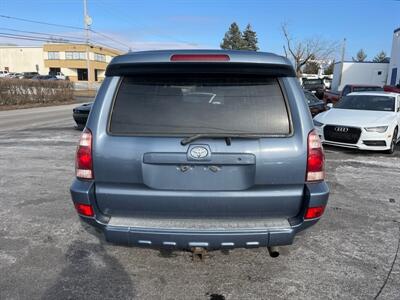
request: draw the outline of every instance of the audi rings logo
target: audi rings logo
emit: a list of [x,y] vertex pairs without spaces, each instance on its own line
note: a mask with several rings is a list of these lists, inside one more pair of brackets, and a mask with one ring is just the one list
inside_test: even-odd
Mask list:
[[339,132],[344,133],[348,132],[349,128],[345,127],[336,127],[334,128],[335,132]]

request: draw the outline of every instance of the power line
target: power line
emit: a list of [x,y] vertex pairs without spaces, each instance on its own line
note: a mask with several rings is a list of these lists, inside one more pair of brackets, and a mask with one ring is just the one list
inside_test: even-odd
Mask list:
[[63,40],[58,40],[45,38],[32,36],[23,35],[19,35],[4,33],[0,32],[0,37],[13,39],[22,40],[39,41],[44,42],[61,43],[76,44],[77,42],[69,40],[61,39]]
[[26,33],[38,35],[54,36],[65,38],[69,39],[69,38],[82,40],[83,42],[86,39],[67,35],[63,35],[50,33],[39,32],[20,30],[10,28],[0,27],[0,30],[5,30],[15,32]]
[[88,30],[93,33],[104,37],[110,40],[125,46],[129,49],[131,49],[131,46],[128,44],[126,44],[116,40],[109,36],[99,32],[95,31],[91,29]]
[[0,15],[1,18],[4,18],[16,20],[20,21],[33,23],[45,25],[52,26],[68,28],[75,29],[83,30],[84,28],[76,26],[65,25],[59,24],[51,23],[40,21],[28,19],[16,17],[4,15]]
[[[63,39],[57,39],[50,37],[37,36],[27,35],[14,34],[5,32],[0,32],[0,37],[13,39],[22,40],[38,41],[43,42],[59,43],[74,44],[83,44],[86,42],[81,40]],[[102,43],[97,43],[96,41],[96,45],[109,48],[114,49],[121,51],[123,50],[119,49],[118,49],[112,46]]]
[[[68,25],[58,24],[40,21],[29,19],[16,17],[5,15],[0,15],[0,18],[4,18],[19,21],[32,23],[45,25],[50,26],[67,28],[80,30],[84,30],[86,28],[81,27]],[[122,45],[128,48],[128,49],[132,48],[127,44],[123,42],[117,40],[99,32],[89,29],[92,32],[96,34],[101,35],[106,38],[113,41],[118,44]],[[110,48],[114,48],[116,47],[112,47]],[[109,47],[111,46],[106,46]],[[116,49],[119,50],[121,49]]]
[[0,32],[0,34],[9,36],[14,37],[18,37],[27,38],[36,39],[44,41],[62,41],[78,43],[82,41],[67,39],[60,39],[58,40],[53,38],[47,37],[41,37],[29,35],[25,35],[15,34],[4,32]]

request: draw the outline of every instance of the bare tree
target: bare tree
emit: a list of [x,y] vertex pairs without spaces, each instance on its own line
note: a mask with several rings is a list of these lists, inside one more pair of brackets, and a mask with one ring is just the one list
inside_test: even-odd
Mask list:
[[286,47],[284,46],[285,53],[286,57],[291,56],[292,60],[293,59],[297,76],[301,76],[301,72],[302,68],[305,64],[311,60],[326,60],[335,53],[338,47],[337,42],[328,42],[318,37],[311,38],[300,41],[295,40],[290,34],[287,25],[283,24],[281,28],[286,41]]

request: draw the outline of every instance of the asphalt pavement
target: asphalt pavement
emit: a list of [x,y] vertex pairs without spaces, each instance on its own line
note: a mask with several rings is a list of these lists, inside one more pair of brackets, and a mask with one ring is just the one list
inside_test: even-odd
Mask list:
[[60,123],[65,124],[71,124],[72,109],[78,105],[76,104],[71,104],[69,105],[55,106],[41,107],[26,109],[11,110],[5,111],[0,111],[0,132],[6,132],[25,129],[31,129],[39,127],[49,126],[60,125]]
[[237,299],[375,299],[400,299],[400,259],[398,253],[400,234],[400,147],[394,156],[378,153],[364,152],[326,147],[328,183],[331,189],[331,195],[324,217],[316,226],[296,237],[294,245],[281,248],[281,255],[277,258],[270,258],[266,249],[236,249],[226,253],[215,251],[203,262],[192,262],[190,253],[184,252],[165,253],[155,250],[117,246],[106,243],[103,238],[82,226],[74,210],[69,193],[69,187],[74,175],[74,154],[80,132],[75,130],[71,114],[73,105],[0,112],[0,299]]

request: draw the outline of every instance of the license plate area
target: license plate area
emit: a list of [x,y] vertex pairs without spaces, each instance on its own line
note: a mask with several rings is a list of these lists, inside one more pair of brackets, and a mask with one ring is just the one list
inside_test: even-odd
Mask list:
[[225,190],[242,190],[247,189],[254,185],[255,175],[255,156],[251,154],[213,154],[211,159],[207,161],[198,161],[188,160],[186,153],[146,153],[142,165],[143,182],[149,187],[153,189],[182,190],[206,190],[210,191]]

